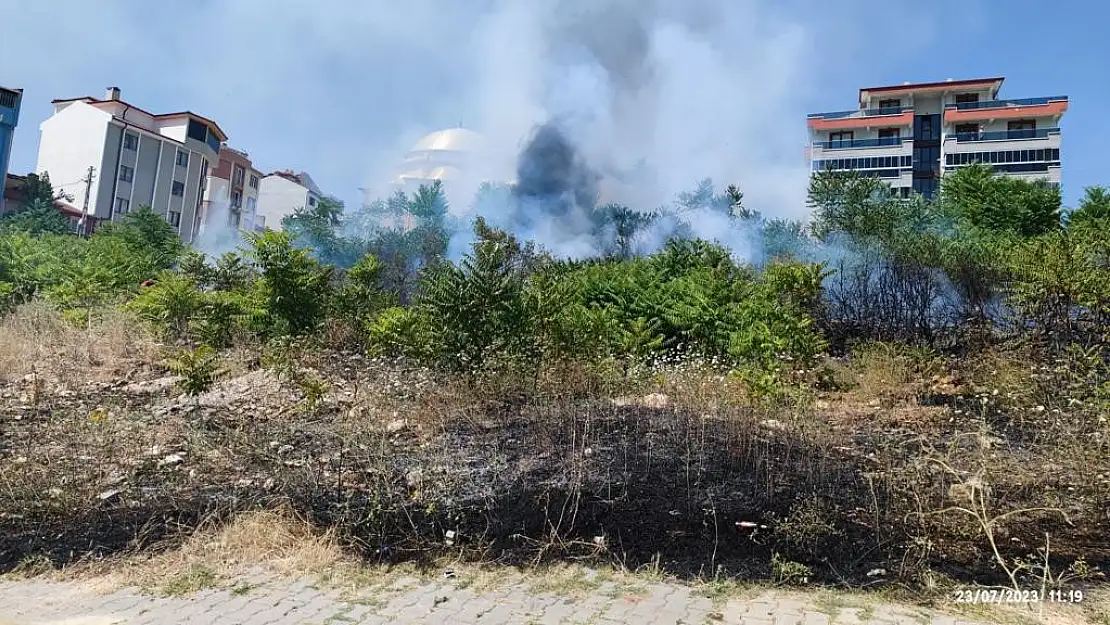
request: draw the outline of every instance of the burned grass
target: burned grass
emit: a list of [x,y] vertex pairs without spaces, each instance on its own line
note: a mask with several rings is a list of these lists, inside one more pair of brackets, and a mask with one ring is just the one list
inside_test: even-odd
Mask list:
[[[195,582],[200,567],[221,579],[238,565],[281,552],[272,535],[232,558],[193,562],[188,554],[210,551],[187,537],[219,535],[228,519],[277,507],[312,526],[326,560],[343,556],[381,565],[490,562],[527,566],[557,562],[589,563],[697,579],[794,579],[782,571],[805,569],[807,581],[838,586],[924,584],[930,578],[1010,585],[1005,568],[1019,561],[1045,561],[1054,576],[1072,570],[1071,584],[1097,582],[1109,562],[1106,510],[1110,509],[1106,442],[1091,437],[1098,427],[1060,426],[1054,446],[1043,437],[1005,437],[989,414],[959,409],[976,398],[944,379],[913,380],[920,370],[904,368],[885,377],[867,368],[889,368],[893,357],[881,352],[854,375],[902,386],[878,399],[857,387],[768,403],[748,396],[731,378],[704,369],[678,368],[631,381],[608,378],[593,370],[569,369],[526,381],[502,377],[495,388],[474,379],[446,379],[422,369],[348,354],[317,351],[297,362],[298,377],[250,366],[250,357],[240,357],[240,369],[197,398],[176,396],[172,378],[153,367],[144,375],[107,382],[87,380],[77,393],[71,380],[40,383],[34,403],[26,401],[30,380],[6,381],[0,416],[0,571],[11,571],[29,562],[92,563],[127,553],[178,554],[164,564]],[[968,489],[980,488],[990,536],[980,519],[953,510],[967,506]],[[949,405],[920,405],[938,387],[953,398]],[[303,379],[319,380],[327,392],[310,403]],[[1026,582],[1043,570],[1017,567]],[[310,534],[285,535],[292,542],[303,543]],[[1050,535],[1048,560],[1038,555]]]

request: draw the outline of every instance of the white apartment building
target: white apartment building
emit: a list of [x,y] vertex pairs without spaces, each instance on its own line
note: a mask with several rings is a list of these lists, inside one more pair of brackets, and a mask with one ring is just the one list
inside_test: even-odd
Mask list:
[[220,146],[228,138],[214,121],[188,111],[165,114],[154,114],[121,100],[119,88],[109,88],[103,100],[89,97],[53,101],[54,113],[39,126],[41,132],[36,172],[49,174],[55,190],[69,195],[88,218],[98,222],[113,220],[142,205],[149,205],[175,228],[186,243],[191,242],[199,231],[201,204],[211,163],[216,161]]
[[1067,95],[1021,99],[999,99],[999,94],[1004,78],[993,78],[913,84],[860,89],[858,110],[811,114],[807,120],[810,136],[809,156],[812,170],[854,170],[884,179],[906,197],[912,190],[931,198],[943,173],[976,162],[988,164],[1001,174],[1044,180],[1057,185],[1061,183],[1060,161],[1060,121],[1068,106]]
[[[202,203],[202,228],[224,226],[249,231],[257,230],[255,226],[258,202],[263,174],[253,166],[248,154],[222,144],[218,156],[218,164],[210,171]],[[214,220],[224,220],[223,224],[216,224]]]
[[283,230],[281,222],[285,217],[302,208],[313,209],[324,194],[306,172],[295,173],[287,170],[272,173],[262,178],[254,224],[255,229]]

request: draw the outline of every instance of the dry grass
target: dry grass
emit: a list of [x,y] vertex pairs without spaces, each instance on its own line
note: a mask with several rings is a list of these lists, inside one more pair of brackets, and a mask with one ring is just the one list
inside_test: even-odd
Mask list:
[[149,557],[133,554],[92,564],[78,564],[63,570],[64,577],[90,579],[110,587],[138,586],[172,595],[186,594],[208,587],[229,584],[245,579],[260,579],[269,576],[284,578],[301,578],[339,567],[352,565],[332,532],[320,531],[287,507],[243,513],[226,524],[207,523],[194,533],[178,548]]
[[97,310],[88,326],[80,327],[69,321],[47,303],[36,300],[21,306],[13,313],[5,316],[0,324],[0,380],[16,380],[32,374],[52,376],[64,381],[109,380],[133,370],[137,364],[153,363],[158,353],[157,347],[149,335],[131,318],[121,311],[107,307]]

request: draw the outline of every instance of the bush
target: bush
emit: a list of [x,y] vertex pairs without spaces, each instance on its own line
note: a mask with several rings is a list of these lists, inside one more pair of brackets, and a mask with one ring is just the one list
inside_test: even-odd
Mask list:
[[250,256],[259,269],[271,324],[269,334],[276,335],[286,334],[302,335],[312,332],[323,319],[329,305],[331,268],[322,265],[310,256],[309,251],[295,248],[291,234],[269,231],[262,234],[250,235],[251,250]]

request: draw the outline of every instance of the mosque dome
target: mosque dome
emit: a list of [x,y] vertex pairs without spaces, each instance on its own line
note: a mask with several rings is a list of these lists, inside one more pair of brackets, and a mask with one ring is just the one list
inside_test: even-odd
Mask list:
[[408,187],[413,187],[438,180],[445,182],[459,179],[467,166],[466,161],[483,146],[484,141],[482,136],[470,130],[459,127],[435,131],[420,139],[405,156],[395,176],[395,183]]
[[480,148],[483,142],[482,136],[470,130],[459,127],[435,131],[425,136],[413,146],[411,152],[445,151],[460,152],[471,152]]

